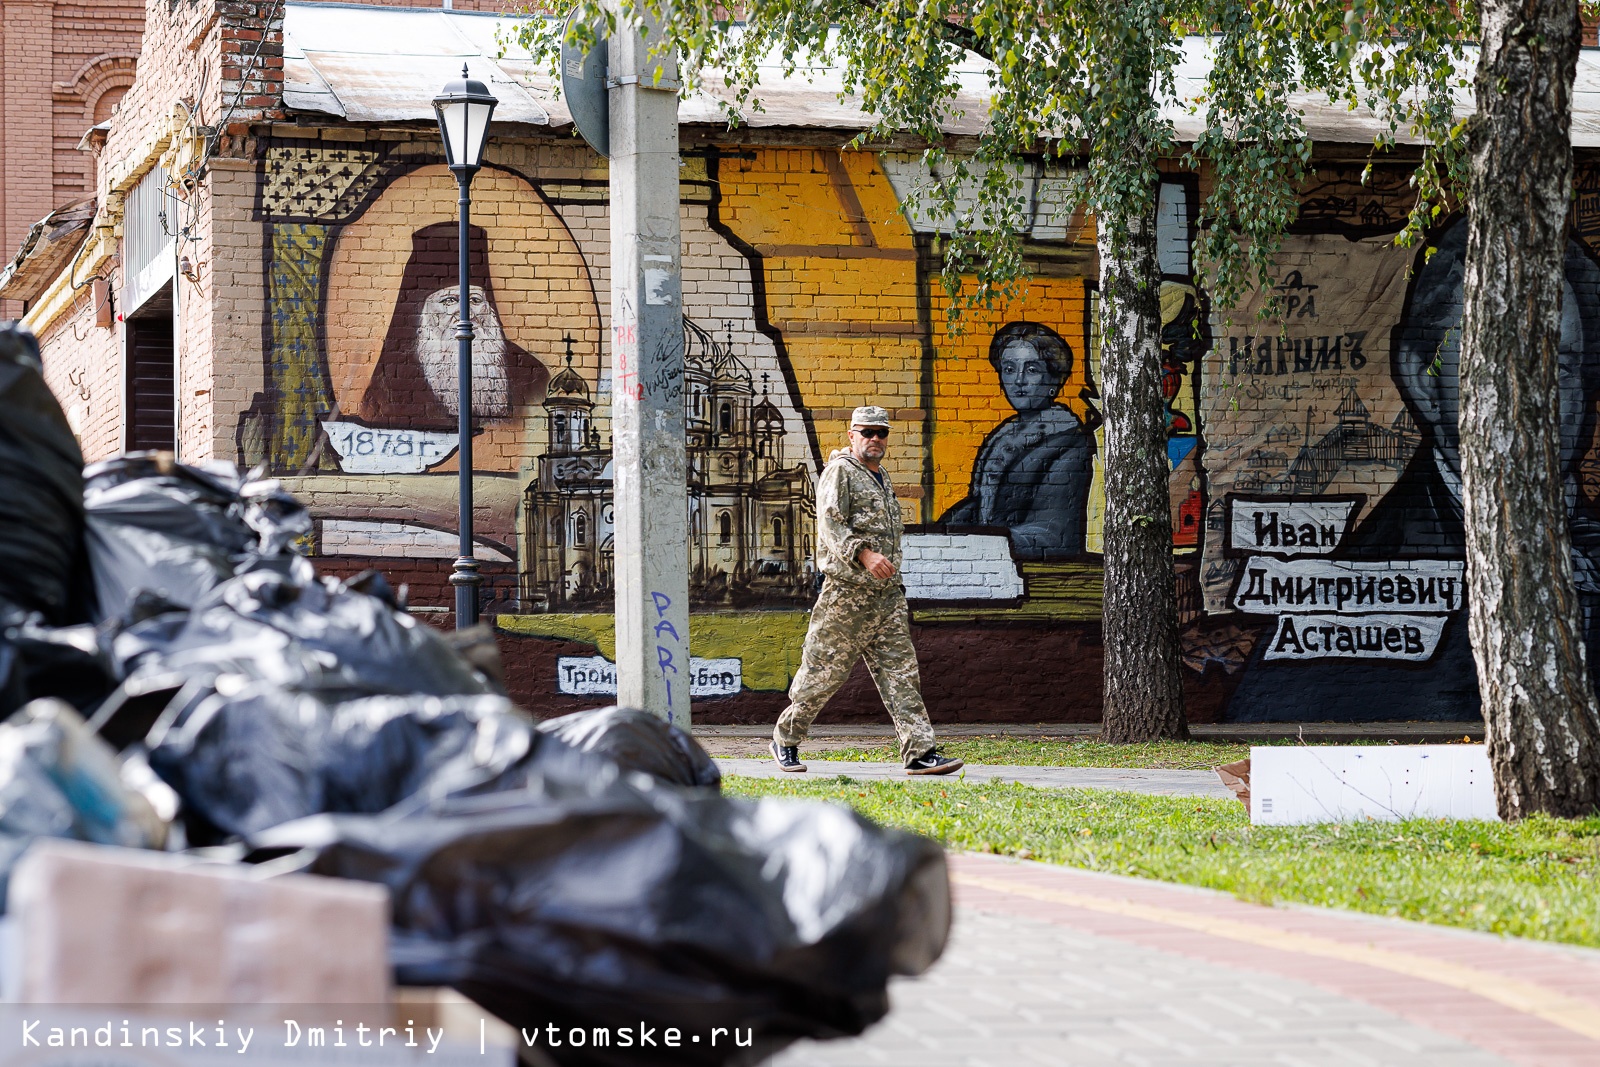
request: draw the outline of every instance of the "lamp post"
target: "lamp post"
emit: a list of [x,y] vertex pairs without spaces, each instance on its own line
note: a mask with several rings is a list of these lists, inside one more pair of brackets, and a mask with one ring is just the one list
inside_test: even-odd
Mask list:
[[458,370],[459,556],[454,562],[450,582],[456,594],[456,628],[474,626],[478,620],[480,575],[474,553],[473,523],[472,394],[472,342],[474,334],[471,322],[469,246],[470,182],[481,164],[490,118],[498,102],[483,83],[469,78],[466,64],[462,65],[462,79],[448,83],[433,101],[444,143],[447,166],[456,177],[459,189],[459,273]]

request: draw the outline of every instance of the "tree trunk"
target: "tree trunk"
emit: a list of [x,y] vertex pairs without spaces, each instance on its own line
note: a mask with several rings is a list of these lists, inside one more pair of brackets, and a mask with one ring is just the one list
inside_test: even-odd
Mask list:
[[1104,702],[1102,740],[1122,743],[1188,736],[1183,710],[1164,402],[1161,394],[1159,276],[1156,254],[1156,198],[1154,186],[1142,208],[1125,220],[1103,219],[1099,221],[1101,377],[1100,388],[1104,421],[1105,520],[1103,529],[1104,595],[1102,624],[1104,643]]
[[1471,134],[1470,206],[1462,334],[1460,427],[1471,632],[1500,814],[1511,820],[1541,811],[1570,817],[1593,812],[1600,800],[1600,720],[1588,675],[1572,567],[1565,484],[1560,450],[1558,366],[1564,259],[1572,184],[1571,97],[1580,42],[1576,0],[1489,0],[1482,9],[1481,55],[1476,78],[1477,114]]

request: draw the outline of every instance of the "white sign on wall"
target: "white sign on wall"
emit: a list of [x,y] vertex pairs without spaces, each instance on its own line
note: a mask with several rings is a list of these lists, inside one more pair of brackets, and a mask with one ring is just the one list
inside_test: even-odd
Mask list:
[[450,433],[368,427],[355,423],[326,420],[321,424],[339,458],[342,470],[348,473],[373,474],[408,474],[421,473],[449,458],[457,447],[457,435]]
[[1332,659],[1428,661],[1436,654],[1447,618],[1463,609],[1466,595],[1464,562],[1439,559],[1359,560],[1329,558],[1341,547],[1361,498],[1354,496],[1260,497],[1231,494],[1227,499],[1226,549],[1246,556],[1237,567],[1229,605],[1240,612],[1277,615],[1276,626],[1264,649],[1264,659],[1298,661]]
[[1437,647],[1446,619],[1444,615],[1374,614],[1360,616],[1311,614],[1307,615],[1286,614],[1278,616],[1278,625],[1265,650],[1266,660],[1306,660],[1330,658],[1386,659],[1419,662],[1430,659]]
[[1249,559],[1241,569],[1233,599],[1234,609],[1246,612],[1309,611],[1362,614],[1396,611],[1446,613],[1462,608],[1465,593],[1463,561],[1433,560],[1356,561],[1260,557]]
[[[569,695],[598,695],[615,696],[617,689],[616,666],[602,655],[590,657],[560,657],[557,666],[558,692]],[[690,697],[736,696],[742,689],[742,661],[738,658],[704,659],[692,656],[689,673]]]
[[1023,579],[1013,558],[1008,537],[1003,534],[909,533],[903,537],[901,577],[908,599],[954,601],[1015,599],[1023,595],[1025,588]]
[[1226,549],[1253,553],[1298,556],[1320,556],[1330,554],[1336,550],[1348,529],[1359,499],[1353,496],[1293,499],[1278,497],[1249,498],[1236,495],[1228,499]]

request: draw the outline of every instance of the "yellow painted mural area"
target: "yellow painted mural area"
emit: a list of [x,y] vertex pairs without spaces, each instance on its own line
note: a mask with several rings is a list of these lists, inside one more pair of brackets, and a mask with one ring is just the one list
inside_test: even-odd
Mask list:
[[[810,613],[795,611],[768,611],[690,615],[690,646],[693,655],[700,658],[736,658],[742,661],[743,688],[754,691],[785,692],[799,664]],[[616,656],[614,615],[595,613],[554,614],[538,615],[501,615],[498,620],[499,630],[519,636],[574,641],[593,645],[600,654],[614,662]]]
[[760,255],[769,321],[783,335],[786,352],[823,454],[844,444],[850,410],[863,403],[878,403],[896,415],[897,441],[887,465],[901,488],[920,495],[921,454],[926,445],[921,376],[923,339],[918,310],[918,268],[915,241],[875,154],[818,149],[770,149],[720,160],[720,211],[723,222]]

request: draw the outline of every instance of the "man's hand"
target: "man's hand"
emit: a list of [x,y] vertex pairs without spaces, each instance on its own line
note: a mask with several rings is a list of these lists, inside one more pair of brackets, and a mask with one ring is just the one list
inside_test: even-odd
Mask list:
[[881,580],[886,580],[894,576],[896,569],[892,563],[883,555],[871,549],[863,548],[858,556],[858,560],[861,564],[872,576]]

